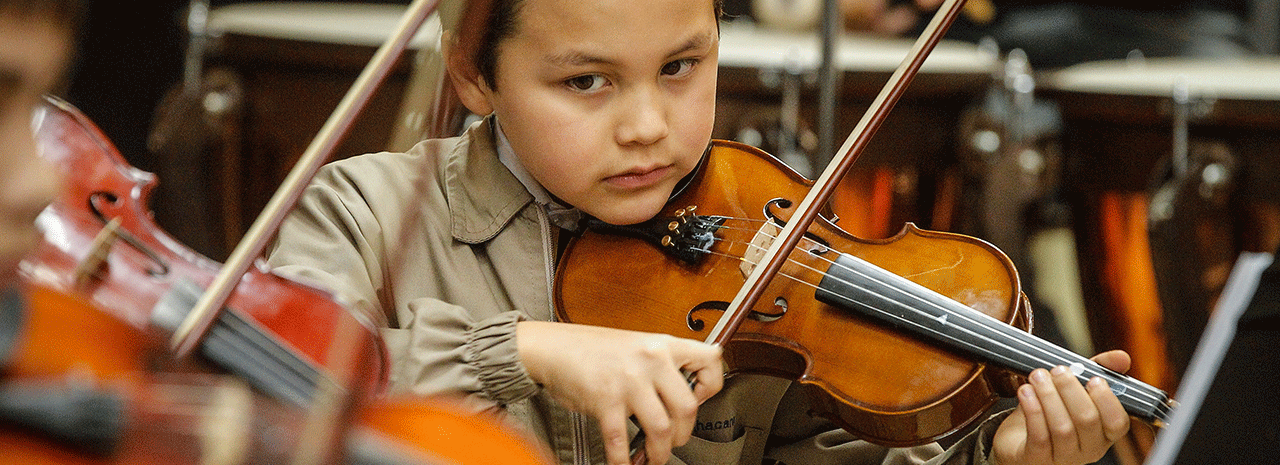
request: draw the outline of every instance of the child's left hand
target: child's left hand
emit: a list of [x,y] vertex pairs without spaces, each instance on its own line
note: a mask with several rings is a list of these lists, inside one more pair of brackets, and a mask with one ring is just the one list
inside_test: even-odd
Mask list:
[[[1106,382],[1099,378],[1091,379],[1086,388],[1066,367],[1058,367],[1053,370],[1036,369],[1028,378],[1028,382],[1018,389],[1019,406],[999,427],[994,437],[991,456],[998,465],[1054,465],[1091,463],[1101,459],[1114,442],[1128,432],[1130,419],[1119,400],[1112,392]],[[1131,361],[1129,355],[1123,351],[1115,350],[1096,355],[1093,360],[1104,366],[1122,373],[1128,371]]]

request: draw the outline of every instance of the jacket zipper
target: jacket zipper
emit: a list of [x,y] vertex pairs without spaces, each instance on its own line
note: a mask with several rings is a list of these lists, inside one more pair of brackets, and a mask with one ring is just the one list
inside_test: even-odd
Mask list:
[[[556,259],[556,246],[553,242],[551,226],[549,216],[544,207],[540,206],[537,209],[539,221],[542,232],[546,266],[547,286],[547,295],[551,298],[554,294],[555,267]],[[574,463],[578,465],[590,465],[589,449],[585,432],[585,426],[581,415],[576,412],[570,412],[572,427]],[[556,319],[556,311],[554,303],[550,303],[552,317]],[[552,297],[548,302],[555,302]]]
[[574,440],[574,449],[575,463],[579,465],[590,465],[589,448],[587,442],[586,426],[581,414],[576,412],[570,412],[573,420]]

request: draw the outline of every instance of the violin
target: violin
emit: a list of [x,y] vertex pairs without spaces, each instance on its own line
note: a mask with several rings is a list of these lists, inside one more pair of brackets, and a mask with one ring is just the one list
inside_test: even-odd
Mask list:
[[[65,189],[37,220],[44,240],[18,267],[28,300],[19,339],[6,362],[0,400],[30,398],[32,392],[46,393],[60,416],[83,398],[94,402],[78,416],[95,428],[69,430],[56,425],[18,423],[0,414],[0,445],[24,458],[23,463],[76,464],[191,463],[222,456],[231,463],[543,464],[549,462],[531,442],[487,417],[467,414],[450,400],[379,396],[385,380],[385,355],[369,317],[353,313],[324,291],[258,269],[245,276],[200,349],[201,357],[177,357],[167,345],[169,323],[160,314],[191,300],[191,288],[211,279],[218,265],[181,245],[157,227],[143,207],[155,177],[128,166],[99,129],[68,103],[50,97],[36,115],[36,135],[42,154],[66,176]],[[338,411],[316,418],[325,403],[336,403]],[[216,401],[228,396],[239,401],[226,404]]]
[[[1106,379],[1132,415],[1154,422],[1165,422],[1172,406],[1166,393],[1029,334],[1032,313],[1010,260],[987,242],[963,235],[922,230],[908,224],[896,237],[872,241],[852,236],[828,220],[819,219],[803,238],[750,316],[722,349],[730,371],[770,374],[799,382],[809,394],[816,411],[869,441],[888,446],[909,446],[931,442],[979,418],[999,396],[1011,396],[1021,378],[1035,368],[1060,365],[1071,367],[1083,382],[1096,375]],[[716,141],[688,186],[653,220],[626,228],[591,221],[586,231],[568,245],[558,271],[555,296],[560,318],[573,322],[705,340],[763,251],[789,219],[811,182],[761,150],[737,142]]]
[[1010,259],[993,246],[973,237],[921,230],[909,224],[895,237],[883,240],[858,239],[819,214],[838,180],[852,164],[960,10],[963,1],[947,0],[824,173],[815,181],[807,180],[759,149],[734,142],[713,141],[697,170],[654,220],[622,227],[588,219],[586,231],[567,245],[557,273],[555,297],[560,320],[700,339],[722,347],[729,371],[767,374],[794,381],[807,393],[814,412],[869,442],[893,447],[926,444],[979,418],[999,396],[1010,396],[1023,377],[1038,367],[1067,366],[1082,383],[1095,376],[1104,378],[1130,414],[1160,427],[1176,404],[1162,391],[1029,334],[1032,312]]
[[[155,184],[154,176],[131,167],[92,122],[66,102],[50,97],[35,114],[36,138],[42,157],[52,164],[65,179],[63,190],[36,220],[44,239],[20,266],[20,273],[34,284],[70,295],[79,295],[92,306],[130,325],[138,332],[158,335],[172,331],[190,302],[220,269],[220,265],[190,250],[161,230],[146,209],[148,195]],[[369,392],[378,392],[385,383],[388,370],[385,351],[376,335],[374,316],[350,311],[327,292],[254,268],[241,279],[242,290],[231,297],[199,353],[218,366],[245,379],[273,397],[305,406],[320,384],[352,385]],[[339,373],[338,366],[360,366],[349,381],[321,379],[328,373]],[[343,328],[352,335],[349,352],[340,351],[333,334]]]

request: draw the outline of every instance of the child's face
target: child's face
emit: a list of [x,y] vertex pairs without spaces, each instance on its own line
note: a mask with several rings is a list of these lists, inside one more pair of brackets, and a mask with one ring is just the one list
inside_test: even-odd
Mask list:
[[51,168],[38,158],[31,131],[32,111],[39,102],[42,94],[50,91],[60,76],[69,50],[70,36],[63,28],[49,25],[38,18],[16,18],[0,14],[0,287],[12,285],[16,264],[33,246],[37,237],[33,222],[35,217],[56,192],[57,178]]
[[666,0],[528,0],[520,10],[514,35],[497,46],[496,87],[481,83],[478,87],[525,167],[555,196],[600,219],[615,224],[629,224],[649,219],[664,205],[677,182],[695,167],[710,139],[714,118],[718,49],[718,26],[712,1]]

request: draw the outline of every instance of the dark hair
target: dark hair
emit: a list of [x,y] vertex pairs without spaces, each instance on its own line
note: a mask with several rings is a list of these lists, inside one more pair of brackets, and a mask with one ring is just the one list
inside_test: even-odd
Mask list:
[[37,19],[46,20],[55,26],[71,30],[77,29],[80,24],[83,13],[83,5],[82,0],[0,0],[0,16],[11,16],[26,19]]
[[[486,81],[490,87],[496,90],[496,66],[498,52],[497,48],[500,43],[514,34],[520,9],[526,0],[493,0],[486,23],[488,25],[475,52],[475,62],[480,74]],[[724,0],[713,0],[715,16],[718,20],[723,17]]]

